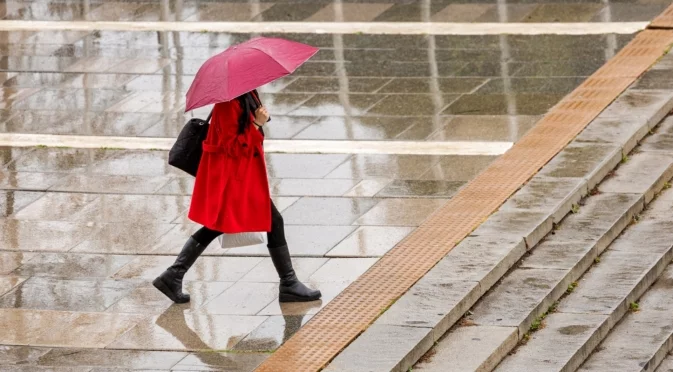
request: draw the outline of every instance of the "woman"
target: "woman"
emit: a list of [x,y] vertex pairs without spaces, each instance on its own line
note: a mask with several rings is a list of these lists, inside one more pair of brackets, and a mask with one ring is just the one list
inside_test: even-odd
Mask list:
[[228,102],[215,104],[207,137],[203,144],[203,154],[197,175],[188,218],[204,226],[189,238],[173,265],[153,281],[154,286],[176,303],[185,303],[190,301],[189,295],[182,292],[182,281],[185,274],[212,241],[223,233],[232,233],[267,231],[269,253],[280,278],[279,297],[280,302],[294,302],[313,301],[321,298],[320,291],[310,289],[300,282],[294,272],[285,236],[283,219],[270,197],[263,147],[264,133],[262,128],[270,118],[267,109],[261,105],[257,92],[253,91]]

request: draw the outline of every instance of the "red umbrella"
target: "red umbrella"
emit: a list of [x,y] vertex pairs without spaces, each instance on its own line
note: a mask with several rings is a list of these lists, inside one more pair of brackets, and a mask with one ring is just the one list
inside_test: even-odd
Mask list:
[[208,59],[198,71],[192,84],[187,93],[186,112],[210,104],[228,101],[293,72],[307,60],[317,53],[318,49],[314,47],[300,43],[277,38],[256,38],[231,47],[223,52]]

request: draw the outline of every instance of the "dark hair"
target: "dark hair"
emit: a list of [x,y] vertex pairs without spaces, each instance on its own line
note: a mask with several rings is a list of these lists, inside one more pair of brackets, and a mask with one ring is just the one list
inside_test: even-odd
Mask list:
[[249,92],[236,98],[240,104],[242,111],[238,119],[238,134],[244,134],[247,127],[250,123],[250,117],[254,111],[255,102],[252,96],[252,93]]

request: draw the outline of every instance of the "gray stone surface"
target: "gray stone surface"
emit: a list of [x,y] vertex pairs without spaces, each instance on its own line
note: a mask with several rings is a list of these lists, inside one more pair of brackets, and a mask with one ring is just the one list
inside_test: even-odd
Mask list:
[[330,372],[366,372],[383,371],[406,372],[406,368],[402,367],[411,365],[421,358],[426,351],[434,344],[432,329],[425,328],[383,325],[374,324],[370,327],[334,359],[323,371]]
[[588,142],[607,143],[622,147],[622,153],[627,154],[637,145],[639,141],[647,135],[649,131],[649,121],[638,117],[634,117],[610,118],[599,115],[596,119],[589,124],[575,140],[579,142]]
[[529,249],[533,247],[546,235],[550,232],[553,226],[553,220],[550,212],[531,212],[523,210],[499,210],[491,215],[488,219],[473,232],[470,236],[501,236],[505,234],[515,234],[523,237]]
[[673,216],[673,189],[665,189],[657,196],[654,202],[649,205],[646,210],[643,214],[646,219],[650,220],[654,220],[662,222],[671,221],[671,216]]
[[564,293],[571,282],[568,270],[530,269],[517,269],[509,274],[494,289],[481,299],[473,309],[470,318],[477,325],[518,327],[521,336],[527,332],[535,318],[547,311],[550,306]]
[[673,77],[670,70],[652,69],[644,73],[632,87],[632,88],[637,89],[642,89],[673,90]]
[[[655,284],[641,299],[638,312],[628,314],[621,323],[616,326],[600,346],[597,352],[590,357],[579,371],[586,372],[592,371],[601,372],[653,371],[663,360],[673,347],[673,317],[670,312],[673,307],[673,267],[669,266]],[[673,363],[668,362],[661,365],[657,371],[666,371],[673,370]]]
[[621,161],[622,155],[621,147],[610,144],[573,142],[560,152],[546,165],[542,169],[537,175],[544,176],[562,178],[583,178],[587,180],[587,186],[590,190],[594,188]]
[[546,318],[544,328],[533,334],[529,342],[503,361],[494,371],[499,372],[521,372],[525,371],[546,372],[571,372],[576,370],[590,353],[604,337],[608,330],[607,316],[591,314],[571,314],[553,313]]
[[604,181],[599,187],[599,192],[616,193],[622,193],[643,194],[645,197],[645,203],[649,203],[653,198],[673,176],[673,154],[642,152],[636,154],[616,170],[614,176]]
[[673,108],[673,91],[661,89],[644,90],[631,88],[614,101],[601,115],[606,118],[638,117],[647,120],[648,127],[651,128],[658,124]]
[[440,335],[447,331],[478,299],[482,294],[478,282],[446,280],[440,271],[431,271],[414,285],[411,289],[396,301],[380,318],[376,320],[375,324],[426,327],[434,328]]
[[471,236],[466,238],[453,249],[430,271],[440,273],[448,280],[476,281],[480,283],[481,290],[486,291],[498,281],[526,252],[526,247],[524,239],[514,234],[505,233],[501,236]]
[[[615,251],[608,251],[602,255],[600,263],[594,267],[583,277],[575,291],[561,302],[558,307],[558,312],[571,313],[592,313],[608,315],[614,325],[628,310],[629,304],[637,300],[645,291],[657,279],[673,256],[673,252],[669,250],[664,254],[654,254],[640,253],[635,248],[633,252]],[[643,245],[648,243],[642,241]]]
[[632,220],[634,215],[642,211],[644,204],[642,197],[634,194],[605,194],[594,195],[586,200],[586,204],[582,206],[577,214],[569,215],[561,224],[559,229],[554,231],[553,235],[549,236],[547,240],[555,242],[594,242],[598,253],[602,252],[624,229]]
[[578,270],[583,272],[590,267],[598,253],[597,252],[596,245],[592,242],[566,242],[550,240],[546,240],[537,245],[529,256],[523,260],[520,267],[525,268]]
[[655,372],[673,372],[673,355],[669,354],[664,360],[658,367]]
[[[662,254],[670,250],[673,245],[673,221],[670,219],[673,214],[669,216],[669,220],[662,220],[650,219],[652,215],[646,214],[643,220],[633,225],[629,226],[619,238],[609,247],[610,251],[615,251],[636,252],[644,254]],[[652,205],[656,207],[661,200],[656,199]]]
[[673,116],[670,116],[662,121],[656,129],[656,132],[652,135],[644,139],[640,148],[643,151],[653,151],[669,153],[673,151]]
[[468,326],[462,326],[451,331],[444,339],[440,340],[434,349],[434,353],[427,356],[424,361],[418,363],[413,370],[428,372],[464,372],[468,371],[481,372],[490,372],[509,351],[515,347],[518,341],[518,330],[514,327]]
[[588,192],[586,179],[580,178],[567,178],[567,179],[544,177],[535,177],[512,196],[501,208],[501,210],[522,210],[547,213],[551,213],[554,224],[559,222],[572,210],[572,205],[578,203],[583,196],[587,195]]

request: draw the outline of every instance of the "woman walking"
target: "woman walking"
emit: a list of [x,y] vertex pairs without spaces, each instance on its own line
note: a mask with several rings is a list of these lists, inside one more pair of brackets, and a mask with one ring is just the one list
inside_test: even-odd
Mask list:
[[230,234],[245,232],[267,232],[269,253],[280,279],[279,302],[294,302],[313,301],[321,298],[320,291],[310,289],[298,280],[293,268],[284,232],[283,218],[271,200],[270,195],[263,148],[264,133],[263,128],[269,118],[269,114],[259,99],[258,93],[254,90],[230,101],[218,103],[214,106],[211,122],[207,137],[203,143],[203,153],[196,178],[189,214],[191,220],[204,226],[188,239],[174,263],[153,281],[154,286],[176,303],[190,302],[190,296],[182,291],[182,281],[186,273],[211,242],[223,233]]

